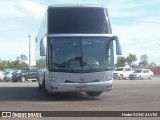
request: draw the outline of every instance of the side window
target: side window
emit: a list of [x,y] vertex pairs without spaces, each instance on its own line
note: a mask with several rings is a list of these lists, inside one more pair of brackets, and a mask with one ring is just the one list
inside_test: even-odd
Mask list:
[[26,73],[24,74],[28,73],[27,70],[23,70],[22,73]]
[[143,73],[148,73],[149,71],[148,70],[144,70]]
[[36,69],[30,69],[29,72],[36,72]]
[[124,69],[127,71],[131,71],[131,69],[129,68]]
[[129,69],[128,67],[128,71],[131,71],[130,67]]

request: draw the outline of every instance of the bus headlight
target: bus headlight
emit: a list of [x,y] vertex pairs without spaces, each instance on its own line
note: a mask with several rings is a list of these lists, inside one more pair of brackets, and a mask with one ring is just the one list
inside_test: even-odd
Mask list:
[[54,77],[50,77],[49,76],[48,81],[53,82],[63,83],[65,80],[64,78],[58,78]]

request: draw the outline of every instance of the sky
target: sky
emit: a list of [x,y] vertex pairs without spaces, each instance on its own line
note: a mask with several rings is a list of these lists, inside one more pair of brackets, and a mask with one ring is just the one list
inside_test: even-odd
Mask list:
[[1,4],[0,11],[0,60],[14,60],[21,54],[25,54],[28,58],[29,52],[29,34],[32,36],[30,37],[31,43],[31,63],[35,65],[35,39],[41,23],[43,17],[48,5],[61,4],[95,4],[102,5],[108,8],[109,15],[113,34],[119,36],[120,42],[122,47],[123,57],[127,57],[130,54],[135,54],[138,59],[136,63],[137,65],[140,61],[140,56],[144,54],[148,56],[148,63],[154,62],[158,65],[160,65],[160,6],[160,1],[158,0],[150,1],[152,0],[92,0],[0,0],[0,6]]

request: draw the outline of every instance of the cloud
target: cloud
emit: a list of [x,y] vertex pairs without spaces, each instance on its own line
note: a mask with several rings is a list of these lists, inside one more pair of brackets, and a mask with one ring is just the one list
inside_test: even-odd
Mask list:
[[[73,4],[80,3],[101,4],[107,7],[109,12],[109,16],[112,17],[131,19],[139,21],[156,22],[158,23],[160,18],[158,14],[160,10],[159,7],[154,7],[155,5],[158,6],[160,3],[160,1],[155,1],[145,0],[134,2],[127,0],[118,0],[120,1],[114,0],[74,0],[48,0],[48,2],[44,0],[1,0],[0,17],[0,31],[2,34],[0,37],[1,41],[0,50],[1,59],[16,59],[14,58],[22,53],[28,55],[28,34],[31,34],[32,44],[32,59],[34,62],[34,39],[38,31],[41,22],[45,12],[48,6],[41,4],[36,3],[38,2],[42,2],[50,4],[62,4],[71,3]],[[113,33],[119,36],[122,45],[123,55],[126,56],[130,53],[136,54],[138,56],[147,53],[151,61],[156,60],[158,64],[159,57],[156,51],[160,50],[156,40],[160,39],[159,30],[160,32],[160,24],[152,24],[140,22],[115,19],[110,18],[112,27]],[[138,42],[140,44],[133,44]],[[151,41],[153,42],[146,42]]]
[[28,16],[32,17],[30,18],[38,19],[42,19],[42,18],[44,15],[47,8],[47,6],[42,4],[38,4],[38,3],[26,0],[15,0],[15,6],[18,11],[22,14]]
[[153,13],[157,13],[158,15],[159,11],[157,9],[157,11],[155,10],[156,8],[155,6],[157,5],[157,8],[159,4],[160,4],[160,1],[152,1],[154,2],[147,0],[136,1],[122,0],[111,0],[107,3],[109,4],[103,4],[108,8],[109,14],[112,17],[116,17],[125,18],[132,17],[133,20],[133,17],[137,19],[138,18],[140,18],[146,16],[152,15]]
[[155,1],[145,0],[137,1],[123,0],[117,0],[119,1],[115,0],[110,0],[108,4],[105,4],[108,8],[118,10],[122,10],[131,9],[135,8],[136,11],[136,8],[144,8],[144,7],[149,5],[150,6],[151,5],[160,4],[160,1]]
[[[160,29],[160,25],[154,24],[141,23],[137,22],[139,23],[127,25],[123,26],[124,25],[117,26],[119,25],[114,26],[114,24],[112,27],[114,34],[118,35],[120,39],[121,45],[122,43],[123,56],[127,57],[129,53],[136,54],[139,59],[142,54],[147,54],[149,57],[150,62],[151,62],[155,61],[157,64],[158,62],[159,64],[159,56],[157,56],[157,58],[156,62],[155,59],[155,53],[156,55],[158,50],[159,51],[160,50],[157,44],[158,40],[160,43],[160,37],[159,33]],[[153,18],[152,20],[154,20]]]
[[[8,42],[1,43],[1,45],[0,50],[1,48],[0,53],[1,56],[5,56],[5,59],[0,57],[0,59],[7,60],[15,60],[17,56],[21,55],[19,54],[25,54],[28,58],[29,51],[28,53],[29,49],[29,46],[28,48],[29,44],[28,41],[25,41],[22,43],[12,41],[8,41]],[[35,57],[34,46],[36,45],[32,44],[31,48],[32,56],[31,55],[32,61],[36,60],[34,59]]]
[[[0,1],[1,5],[0,14],[0,30],[1,34],[0,39],[1,39],[0,50],[0,59],[7,60],[15,60],[15,57],[21,55],[19,54],[24,54],[28,55],[28,34],[31,34],[32,54],[32,61],[35,61],[35,54],[34,50],[35,44],[34,46],[35,40],[34,42],[35,36],[39,28],[41,20],[40,15],[44,13],[41,12],[45,11],[43,7],[42,7],[43,10],[42,11],[38,10],[42,8],[40,6],[33,10],[38,12],[31,12],[35,6],[27,3],[26,4],[27,0],[7,0],[3,1]],[[24,6],[24,10],[23,8]]]
[[4,1],[0,1],[1,5],[0,12],[0,17],[1,19],[4,18],[2,19],[8,18],[6,19],[10,18],[14,18],[19,17],[21,16],[19,12],[14,8],[14,0],[2,0]]

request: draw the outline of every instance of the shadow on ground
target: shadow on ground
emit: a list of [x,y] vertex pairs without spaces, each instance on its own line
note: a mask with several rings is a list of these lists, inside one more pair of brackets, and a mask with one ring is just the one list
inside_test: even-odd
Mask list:
[[61,93],[55,96],[54,95],[50,96],[46,96],[43,91],[39,90],[38,87],[1,87],[0,90],[0,101],[94,101],[101,100],[99,95],[99,97],[90,97],[88,96],[84,93]]

